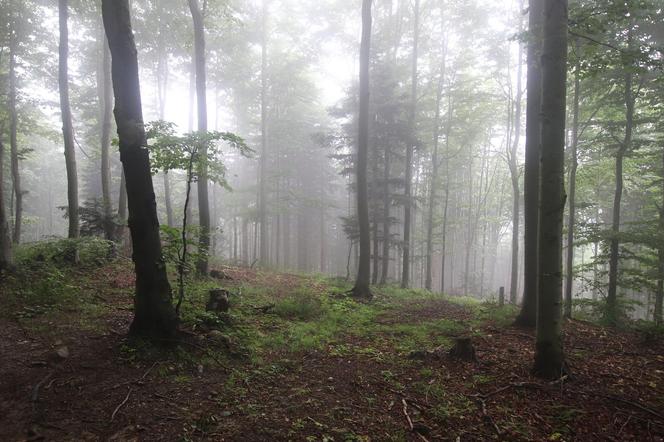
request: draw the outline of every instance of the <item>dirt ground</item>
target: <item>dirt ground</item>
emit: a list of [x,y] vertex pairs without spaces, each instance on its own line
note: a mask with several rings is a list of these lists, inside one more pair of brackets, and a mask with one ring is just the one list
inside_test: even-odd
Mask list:
[[[125,337],[131,318],[132,273],[100,270],[96,282],[87,289],[104,307],[90,325],[90,312],[77,308],[28,320],[5,314],[0,321],[0,440],[170,440],[270,441],[293,440],[332,441],[462,441],[493,440],[664,441],[664,343],[646,342],[636,333],[614,331],[576,320],[565,324],[565,348],[572,375],[550,384],[532,377],[529,372],[533,356],[533,332],[487,321],[476,328],[473,338],[478,362],[463,362],[436,354],[418,360],[395,351],[390,340],[344,333],[317,350],[299,351],[276,347],[265,352],[259,360],[240,356],[211,362],[204,340],[190,335],[181,347],[182,358],[173,357],[173,351],[145,356],[132,349]],[[402,308],[388,310],[377,319],[386,328],[444,318],[466,323],[474,317],[469,308],[441,300],[405,302]],[[276,298],[302,282],[302,277],[227,268],[233,283],[273,285]],[[311,280],[312,290],[323,290],[318,281]],[[197,363],[197,358],[207,359],[207,363]]]

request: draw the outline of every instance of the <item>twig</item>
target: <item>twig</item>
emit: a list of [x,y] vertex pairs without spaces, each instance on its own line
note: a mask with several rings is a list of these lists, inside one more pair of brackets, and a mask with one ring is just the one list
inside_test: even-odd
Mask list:
[[31,398],[32,402],[37,402],[38,400],[40,387],[53,376],[54,372],[52,372],[48,374],[34,387]]
[[630,421],[632,417],[631,413],[626,420],[621,426],[618,433],[617,432],[617,436],[620,436],[626,426]]
[[407,404],[406,400],[402,398],[403,410],[403,412],[407,420],[409,425],[410,431],[414,431],[414,427],[411,419],[408,413],[407,408]]
[[159,362],[154,362],[148,369],[142,376],[140,379],[141,381],[145,379],[151,371]]
[[663,421],[664,421],[664,415],[663,415],[652,409],[638,403],[622,398],[618,396],[601,394],[602,393],[586,392],[577,392],[581,394],[591,395],[619,402],[632,406],[652,415]]
[[117,413],[120,409],[120,408],[126,404],[129,399],[131,392],[132,394],[133,389],[131,388],[130,388],[124,400],[116,407],[111,416],[111,419],[109,420],[113,421]]

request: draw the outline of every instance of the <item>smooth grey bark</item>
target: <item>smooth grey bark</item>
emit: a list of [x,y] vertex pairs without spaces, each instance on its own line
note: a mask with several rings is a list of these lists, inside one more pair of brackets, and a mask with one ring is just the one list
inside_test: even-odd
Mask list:
[[515,321],[516,325],[535,328],[536,322],[537,299],[538,245],[539,203],[539,177],[541,133],[541,87],[542,77],[540,61],[540,55],[542,47],[542,34],[544,7],[544,0],[529,0],[529,37],[527,53],[527,97],[526,120],[525,158],[524,175],[524,287],[521,310]]
[[[196,87],[198,131],[202,134],[207,132],[207,102],[205,38],[204,17],[197,0],[188,0],[194,26],[194,57],[196,69]],[[198,258],[196,265],[198,273],[204,275],[208,273],[208,257],[210,245],[210,215],[208,189],[207,164],[205,160],[207,156],[207,146],[201,145],[198,154],[203,160],[199,166],[197,184],[198,195],[200,235],[199,239]]]
[[580,59],[578,53],[579,43],[577,38],[576,43],[577,53],[574,76],[574,99],[572,107],[572,123],[570,153],[569,185],[568,208],[568,216],[566,246],[566,273],[564,297],[564,318],[572,319],[572,304],[574,254],[574,231],[576,220],[576,207],[575,203],[576,191],[576,176],[578,165],[579,118],[580,94],[581,90],[580,83]]
[[411,72],[411,94],[410,125],[412,133],[412,139],[407,143],[405,162],[405,197],[403,245],[403,255],[401,283],[401,288],[407,288],[409,284],[411,260],[410,259],[411,239],[412,207],[412,166],[416,135],[417,88],[418,82],[418,60],[420,0],[415,0],[413,15],[414,17],[413,34],[414,32]]
[[[511,148],[508,154],[508,162],[510,173],[512,188],[513,205],[512,206],[512,239],[511,262],[510,289],[509,298],[510,304],[516,304],[517,300],[518,279],[519,271],[519,246],[520,224],[520,189],[518,163],[518,149],[521,137],[522,97],[523,99],[522,86],[522,47],[519,43],[518,59],[517,62],[517,73],[516,94],[514,102],[514,136]],[[520,33],[522,27],[520,23],[519,28]]]
[[546,0],[542,66],[542,96],[541,111],[542,119],[540,185],[540,203],[537,318],[535,357],[533,371],[537,376],[548,379],[559,379],[566,371],[561,333],[563,213],[566,199],[564,188],[564,163],[566,104],[568,12],[568,0]]
[[[616,154],[615,169],[615,189],[612,213],[611,234],[609,244],[609,267],[607,296],[606,300],[607,304],[604,316],[604,320],[611,325],[615,325],[619,318],[617,292],[618,285],[620,232],[621,212],[621,203],[624,184],[623,179],[623,168],[625,155],[632,149],[635,99],[633,91],[633,74],[627,66],[624,73],[625,137],[620,143]],[[630,32],[629,39],[630,48],[632,45],[632,37]]]
[[664,149],[663,149],[660,175],[661,179],[660,190],[662,193],[662,199],[659,211],[659,235],[660,233],[658,252],[658,274],[657,287],[655,295],[655,302],[653,316],[653,320],[657,326],[661,326],[663,317],[664,291]]
[[113,111],[113,99],[111,65],[111,57],[105,35],[102,38],[102,64],[100,96],[101,110],[101,137],[100,141],[101,149],[101,176],[102,198],[105,222],[104,221],[105,236],[107,240],[114,240],[116,235],[116,227],[113,221],[113,206],[111,200],[111,182],[110,159],[111,135]]
[[362,33],[360,53],[359,115],[358,122],[359,127],[356,168],[356,184],[359,231],[359,263],[357,276],[354,287],[351,292],[352,296],[359,298],[372,298],[369,284],[370,278],[370,256],[371,252],[368,201],[367,174],[369,110],[369,70],[371,35],[372,19],[371,12],[372,0],[362,0]]
[[17,98],[16,57],[16,53],[18,49],[18,43],[15,29],[10,36],[9,59],[9,75],[8,106],[10,125],[10,154],[12,181],[13,195],[15,199],[14,208],[13,244],[20,244],[21,240],[23,209],[23,190],[21,184],[21,178],[19,164],[17,133],[18,129],[18,115],[16,105]]
[[0,271],[8,269],[13,265],[12,244],[10,229],[5,207],[4,196],[4,163],[5,147],[1,138],[0,141]]
[[136,276],[136,291],[134,299],[134,317],[129,330],[131,335],[146,337],[157,341],[172,338],[177,328],[177,320],[172,303],[172,295],[162,254],[155,196],[153,186],[143,120],[137,54],[132,31],[128,0],[102,0],[102,14],[106,33],[112,57],[112,73],[115,101],[115,115],[119,140],[119,146],[126,184],[130,227]]
[[261,112],[261,147],[260,166],[259,189],[259,195],[260,251],[260,257],[261,265],[265,266],[269,265],[268,246],[267,203],[267,151],[268,147],[267,130],[267,23],[267,12],[268,0],[262,0],[262,7],[261,50],[261,94],[260,98]]
[[59,83],[60,104],[62,123],[67,180],[68,210],[68,238],[79,238],[79,222],[78,181],[71,108],[69,96],[68,71],[69,37],[68,26],[68,0],[59,0],[58,4],[59,8],[59,73],[58,77]]

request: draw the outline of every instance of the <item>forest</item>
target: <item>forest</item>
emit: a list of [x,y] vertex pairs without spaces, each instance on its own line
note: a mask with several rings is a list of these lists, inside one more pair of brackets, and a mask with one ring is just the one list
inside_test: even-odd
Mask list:
[[664,441],[664,0],[0,0],[0,440],[14,441],[486,441]]

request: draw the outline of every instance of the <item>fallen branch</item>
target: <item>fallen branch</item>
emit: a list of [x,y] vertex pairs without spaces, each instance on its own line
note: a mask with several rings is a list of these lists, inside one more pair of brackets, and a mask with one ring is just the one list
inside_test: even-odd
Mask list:
[[37,402],[38,400],[40,387],[53,376],[54,372],[52,372],[47,375],[34,387],[31,398],[32,402]]
[[109,420],[113,421],[117,413],[120,409],[120,408],[126,404],[133,390],[133,389],[130,388],[126,396],[122,402],[116,407],[111,416],[111,419]]
[[611,395],[606,395],[601,393],[587,392],[583,392],[571,390],[566,390],[568,391],[575,392],[579,394],[584,394],[593,396],[600,397],[622,403],[634,407],[654,416],[663,421],[664,421],[664,416],[656,411],[639,403],[617,396]]
[[408,422],[409,428],[411,432],[413,432],[418,435],[419,438],[424,442],[429,442],[427,438],[418,431],[417,430],[414,425],[410,416],[407,409],[408,407],[406,399],[402,398],[403,410],[403,412]]

